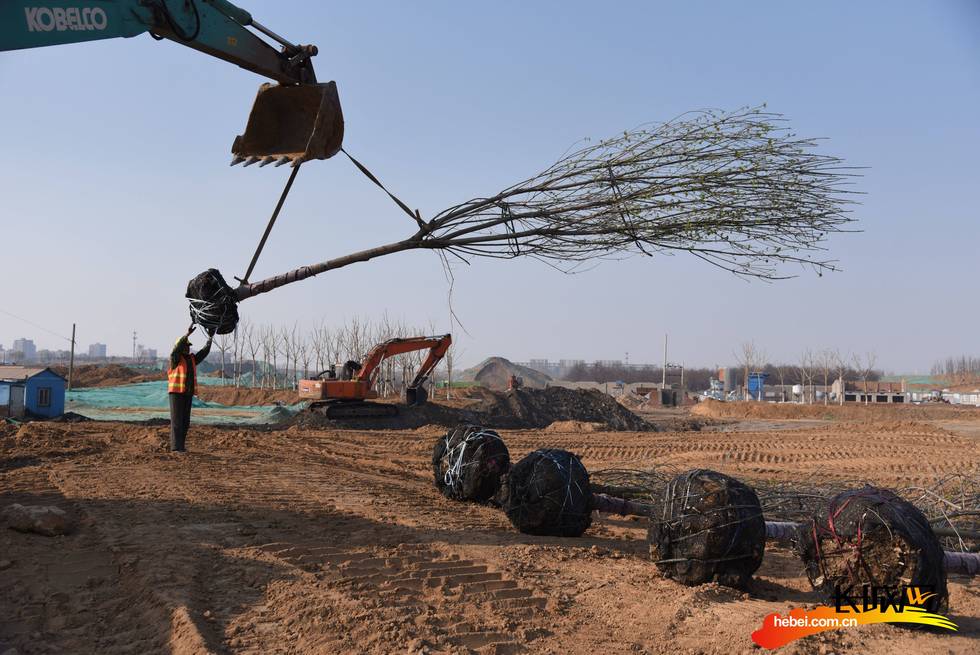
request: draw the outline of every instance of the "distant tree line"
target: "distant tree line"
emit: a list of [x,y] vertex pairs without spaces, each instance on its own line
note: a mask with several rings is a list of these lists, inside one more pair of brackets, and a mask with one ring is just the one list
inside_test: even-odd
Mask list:
[[951,357],[936,362],[932,367],[931,374],[938,376],[947,376],[953,378],[969,378],[980,376],[980,357],[963,355]]
[[[282,326],[253,324],[243,319],[232,334],[218,336],[206,361],[216,366],[220,376],[236,386],[249,386],[263,388],[294,388],[298,379],[307,378],[349,360],[360,362],[374,346],[391,338],[431,335],[435,332],[434,326],[415,326],[392,320],[385,314],[380,320],[372,321],[354,316],[335,326],[325,323],[315,324],[304,329],[297,324]],[[378,368],[375,381],[375,390],[384,397],[396,395],[414,376],[428,352],[420,350],[386,358]],[[453,344],[443,359],[440,369],[445,372],[442,378],[451,381],[457,350]],[[435,383],[434,371],[430,380]]]

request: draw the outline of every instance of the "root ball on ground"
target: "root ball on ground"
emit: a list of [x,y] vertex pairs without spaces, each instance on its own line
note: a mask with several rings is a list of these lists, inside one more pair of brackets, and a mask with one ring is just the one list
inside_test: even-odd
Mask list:
[[556,449],[541,449],[531,453],[514,465],[510,472],[504,479],[498,501],[515,528],[526,534],[569,537],[579,537],[591,524],[592,494],[588,473],[578,456],[568,451]]
[[861,597],[863,585],[896,589],[904,595],[903,585],[917,586],[936,595],[926,602],[928,611],[943,613],[949,603],[943,550],[928,521],[921,511],[889,490],[867,486],[836,495],[801,529],[798,549],[811,584],[830,602],[837,591],[851,589],[849,595]]
[[452,499],[485,502],[491,499],[500,489],[502,476],[510,469],[509,451],[503,441],[495,431],[472,425],[464,425],[453,429],[438,439],[433,450],[432,462],[435,484],[445,496]]
[[765,524],[760,503],[754,490],[738,480],[712,470],[696,469],[677,476],[665,488],[662,511],[652,517],[648,537],[651,556],[660,571],[667,576],[689,586],[713,581],[727,586],[744,587],[761,564],[765,545]]

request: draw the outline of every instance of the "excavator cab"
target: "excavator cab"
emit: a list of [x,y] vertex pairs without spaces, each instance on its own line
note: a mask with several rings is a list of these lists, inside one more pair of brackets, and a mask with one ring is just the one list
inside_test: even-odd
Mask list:
[[246,167],[256,162],[262,166],[273,163],[278,166],[288,163],[295,166],[312,159],[327,159],[338,153],[343,143],[344,123],[336,83],[332,81],[327,83],[291,85],[284,85],[267,83],[260,86],[244,132],[235,138],[232,148],[232,166],[243,162]]

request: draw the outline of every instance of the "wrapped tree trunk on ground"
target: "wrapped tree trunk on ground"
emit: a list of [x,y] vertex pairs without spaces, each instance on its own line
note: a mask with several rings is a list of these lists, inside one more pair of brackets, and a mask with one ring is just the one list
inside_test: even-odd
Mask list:
[[665,490],[659,514],[652,517],[648,535],[651,558],[666,576],[688,585],[695,585],[714,581],[728,586],[744,587],[761,564],[765,547],[766,529],[760,503],[754,491],[740,481],[715,471],[696,469],[673,478]]
[[[413,232],[402,239],[299,268],[256,282],[243,281],[234,291],[237,302],[331,270],[408,250],[434,250],[444,259],[533,257],[567,272],[599,259],[617,259],[635,255],[656,257],[685,252],[738,275],[768,279],[787,277],[780,269],[781,264],[799,264],[819,272],[836,268],[833,261],[822,256],[828,234],[847,231],[852,194],[846,187],[854,173],[837,158],[815,152],[816,140],[797,137],[788,129],[782,117],[755,107],[728,112],[708,111],[686,114],[667,122],[643,126],[567,153],[544,171],[494,194],[462,202],[427,219],[396,198],[397,205],[410,216]],[[210,321],[227,313],[209,308],[212,294],[188,289],[201,320]],[[223,303],[228,295],[223,287],[219,299]]]
[[799,551],[811,584],[829,600],[834,598],[835,590],[852,588],[859,595],[863,584],[882,588],[900,588],[905,585],[920,587],[935,594],[925,605],[930,612],[944,613],[948,603],[948,595],[943,549],[923,513],[910,503],[888,490],[867,486],[862,489],[847,491],[832,498],[828,505],[800,528]]
[[541,449],[531,453],[513,466],[504,480],[497,500],[516,529],[526,534],[571,537],[581,536],[591,524],[592,496],[588,473],[577,455],[567,451],[558,449]]
[[505,444],[495,431],[472,425],[464,425],[451,430],[437,440],[433,450],[432,461],[435,484],[446,497],[458,500],[486,502],[492,499],[500,489],[502,476],[510,469],[509,453]]

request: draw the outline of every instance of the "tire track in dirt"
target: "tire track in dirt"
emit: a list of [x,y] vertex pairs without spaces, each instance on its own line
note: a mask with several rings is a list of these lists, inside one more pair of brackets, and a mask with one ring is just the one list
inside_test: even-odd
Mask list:
[[[212,477],[165,460],[171,499],[178,503],[195,496],[231,503],[245,495],[251,508],[288,513],[263,525],[245,519],[250,528],[279,537],[274,546],[262,550],[275,560],[270,564],[237,546],[238,559],[231,563],[222,544],[236,541],[237,510],[222,512],[223,523],[214,522],[215,517],[187,516],[189,522],[172,528],[197,546],[191,563],[169,555],[160,562],[140,561],[140,577],[166,597],[168,605],[185,609],[192,622],[200,623],[203,643],[225,645],[238,652],[275,652],[287,643],[286,653],[295,647],[342,650],[344,634],[333,630],[322,630],[298,640],[287,631],[292,612],[322,612],[325,605],[346,607],[353,615],[363,614],[366,605],[381,599],[384,609],[382,623],[402,625],[402,637],[419,640],[434,630],[443,633],[437,645],[463,647],[480,652],[518,652],[522,649],[513,634],[538,634],[541,629],[532,622],[523,633],[510,631],[547,601],[486,563],[443,553],[426,545],[402,546],[399,553],[378,553],[358,543],[402,543],[410,534],[394,523],[368,525],[369,521],[388,520],[391,513],[424,518],[423,507],[431,514],[433,500],[457,511],[460,507],[439,497],[422,476],[408,471],[379,471],[369,462],[354,466],[332,448],[294,443],[289,462],[277,458],[245,464],[221,463],[220,474]],[[173,521],[174,508],[164,504],[160,513],[143,510],[140,524],[133,525],[131,517],[99,516],[104,530],[120,539],[148,543],[161,540],[154,534]],[[112,480],[110,496],[125,497],[141,487],[137,467],[119,470],[119,479]],[[86,480],[98,471],[94,466],[77,465],[61,472],[77,494],[86,486]],[[352,624],[348,629],[361,632],[359,644],[382,632],[374,620],[358,627]],[[366,517],[345,534],[341,527],[351,511]],[[481,526],[480,518],[458,511],[463,520],[447,522],[447,528],[460,523]],[[235,589],[256,587],[262,587],[265,602],[259,602],[257,592],[236,593]],[[341,513],[331,499],[345,495],[345,511]],[[427,610],[417,626],[419,604]],[[167,578],[174,568],[186,574]],[[354,540],[352,547],[343,544],[345,536]],[[321,541],[308,541],[319,532]],[[105,510],[114,504],[104,499]]]
[[[261,550],[286,563],[303,569],[335,594],[329,595],[329,602],[337,602],[337,594],[373,609],[383,608],[384,623],[398,627],[395,635],[399,640],[426,639],[435,647],[458,646],[479,652],[507,653],[524,651],[514,628],[547,604],[547,600],[487,563],[444,553],[425,544],[402,544],[394,549],[354,549],[290,542],[278,542],[259,546]],[[314,596],[287,600],[288,612],[317,613],[326,598]],[[264,644],[259,640],[252,645],[262,650]]]

